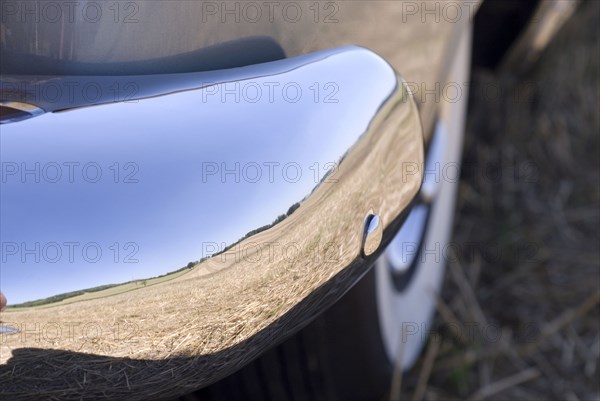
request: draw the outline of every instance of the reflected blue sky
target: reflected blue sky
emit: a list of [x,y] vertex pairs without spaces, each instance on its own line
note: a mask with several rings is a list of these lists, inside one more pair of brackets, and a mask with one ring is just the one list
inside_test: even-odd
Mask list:
[[[3,174],[0,195],[0,234],[2,245],[0,285],[10,304],[14,304],[96,286],[152,277],[170,272],[204,256],[202,244],[208,242],[231,244],[251,230],[270,223],[310,193],[318,181],[312,168],[317,162],[322,178],[326,163],[337,162],[365,131],[372,117],[388,95],[395,79],[391,71],[388,77],[361,77],[362,63],[375,61],[355,56],[360,48],[312,63],[306,58],[281,64],[285,73],[246,80],[265,88],[274,81],[282,86],[291,82],[303,89],[303,94],[296,103],[283,99],[280,92],[275,92],[275,103],[265,94],[258,102],[222,100],[221,96],[203,96],[202,90],[182,92],[132,103],[113,104],[48,115],[0,127],[0,153]],[[261,167],[262,177],[256,182],[247,182],[242,174],[238,183],[233,174],[202,176],[207,162],[230,168],[256,163]],[[33,175],[10,174],[14,165],[32,167],[38,162],[53,177],[52,163],[61,164],[63,177],[55,183],[48,182],[43,175],[37,184]],[[337,85],[337,103],[323,103],[324,87],[328,82]],[[284,176],[282,165],[295,162],[302,169],[298,181]],[[96,168],[89,167],[87,180],[82,177],[82,166],[92,162],[101,168],[102,177],[93,184]],[[55,263],[49,263],[56,255],[50,243],[58,243],[63,254]],[[311,88],[316,82],[323,91],[317,103]],[[74,175],[71,183],[64,163],[72,163]],[[273,170],[273,180],[269,179],[268,163],[280,163]],[[364,108],[346,107],[345,102],[360,102]],[[97,244],[88,249],[87,261],[83,254],[83,245]],[[34,249],[37,242],[41,248],[28,254],[24,248]],[[101,249],[103,255],[97,260],[95,249]],[[138,262],[123,263],[127,257]],[[271,63],[269,74],[277,69]],[[119,172],[116,184],[115,170]]]

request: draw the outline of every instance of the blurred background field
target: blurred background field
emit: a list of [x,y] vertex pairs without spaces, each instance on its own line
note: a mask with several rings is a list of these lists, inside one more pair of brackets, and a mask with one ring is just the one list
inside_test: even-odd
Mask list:
[[[431,336],[419,363],[403,378],[399,398],[417,400],[478,399],[501,400],[600,400],[600,140],[599,80],[600,70],[600,1],[587,1],[582,4],[553,40],[532,69],[517,77],[510,71],[492,71],[481,68],[474,68],[461,179],[453,239],[462,252],[449,260],[448,271]],[[489,96],[483,88],[490,87],[500,88],[497,96]]]

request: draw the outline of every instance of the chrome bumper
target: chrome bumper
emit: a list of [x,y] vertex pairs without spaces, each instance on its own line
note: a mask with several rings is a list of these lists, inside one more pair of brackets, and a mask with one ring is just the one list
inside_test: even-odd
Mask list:
[[[408,89],[386,62],[365,48],[345,47],[265,64],[214,72],[122,77],[2,77],[3,101],[19,101],[50,111],[101,103],[108,104],[49,114],[1,126],[0,145],[2,167],[0,223],[2,252],[0,287],[10,305],[0,316],[5,333],[0,334],[0,394],[8,399],[30,399],[32,387],[43,398],[93,399],[104,398],[148,399],[191,390],[218,380],[298,329],[341,296],[366,272],[401,225],[422,181],[423,136],[417,108]],[[51,98],[50,88],[60,88],[59,97]]]

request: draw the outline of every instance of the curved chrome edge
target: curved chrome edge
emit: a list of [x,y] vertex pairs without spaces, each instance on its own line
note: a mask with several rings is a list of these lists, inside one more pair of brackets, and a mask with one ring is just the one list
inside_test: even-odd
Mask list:
[[444,158],[444,152],[446,148],[447,136],[446,129],[442,121],[438,121],[426,153],[425,163],[423,167],[424,177],[416,205],[411,210],[404,224],[386,250],[385,258],[399,288],[403,288],[409,281],[409,273],[416,268],[417,256],[420,251],[426,230],[432,206],[440,190],[442,184],[440,178],[435,172],[440,170],[445,165]]
[[[339,83],[339,102],[326,105],[305,97],[295,103],[265,99],[255,105],[216,101],[213,105],[200,104],[208,89],[192,89],[131,104],[118,103],[50,115],[2,127],[2,161],[20,156],[24,163],[53,161],[39,155],[102,154],[110,161],[115,153],[140,157],[141,184],[137,187],[65,182],[58,186],[23,179],[3,182],[0,227],[5,242],[38,241],[94,233],[106,240],[107,232],[126,232],[141,236],[140,245],[153,256],[138,268],[149,270],[160,261],[186,258],[203,242],[249,234],[223,249],[215,249],[186,271],[167,280],[140,280],[107,289],[101,296],[82,294],[80,298],[26,308],[8,308],[0,317],[4,325],[20,331],[9,335],[0,334],[0,394],[14,400],[30,399],[32,387],[41,399],[59,393],[65,399],[141,399],[166,397],[210,384],[253,359],[266,349],[299,329],[340,297],[367,271],[398,230],[419,191],[423,177],[421,169],[412,168],[423,164],[423,136],[418,110],[406,86],[385,61],[366,49],[350,47],[324,53],[234,70],[225,82],[291,82],[309,86],[316,80]],[[260,164],[273,158],[279,163],[294,161],[303,166],[335,161],[317,181],[252,184],[235,180],[210,184],[202,181],[202,161],[220,162],[247,161]],[[60,284],[54,277],[59,265],[45,265],[25,260],[1,264],[2,289],[11,303],[11,293],[26,283],[46,287]],[[109,263],[75,268],[65,262],[60,269],[62,281],[75,277],[84,282],[89,274],[108,284],[130,266]],[[249,231],[250,225],[275,219],[275,223]],[[210,86],[223,91],[227,83]],[[223,225],[205,223],[219,220]]]
[[41,108],[35,105],[27,103],[12,101],[0,101],[0,107],[6,107],[26,114],[20,114],[14,117],[9,115],[0,117],[0,124],[16,122],[44,114],[45,111]]
[[[344,53],[362,48],[356,46],[344,46],[301,55],[291,58],[234,68],[194,72],[170,73],[172,74],[159,73],[132,75],[34,75],[0,74],[0,101],[39,110],[35,117],[45,112],[62,112],[92,106],[115,103],[135,103],[144,99],[204,88],[212,87],[254,79],[288,73],[299,66],[313,63]],[[312,91],[311,87],[304,90]],[[214,95],[208,92],[209,97]]]

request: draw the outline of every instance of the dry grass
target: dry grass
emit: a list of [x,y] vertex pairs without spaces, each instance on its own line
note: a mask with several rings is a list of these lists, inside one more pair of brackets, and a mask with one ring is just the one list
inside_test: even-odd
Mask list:
[[[471,399],[476,400],[600,400],[600,234],[600,197],[599,46],[600,2],[590,1],[583,5],[556,37],[532,71],[520,77],[475,70],[463,170],[453,241],[460,244],[479,244],[473,253],[458,256],[450,264],[435,323],[438,336],[430,339],[426,351],[418,364],[403,380],[402,399],[425,400]],[[488,84],[499,85],[503,96],[495,102],[484,98],[482,88]],[[458,322],[465,331],[450,331]]]
[[177,278],[191,271],[187,269],[159,277],[143,280],[136,280],[123,284],[112,286],[109,288],[97,291],[86,292],[82,294],[66,298],[58,302],[50,302],[33,306],[17,307],[19,308],[7,307],[7,311],[25,311],[33,309],[37,310],[47,308],[89,300],[99,299],[132,291],[169,281]]

